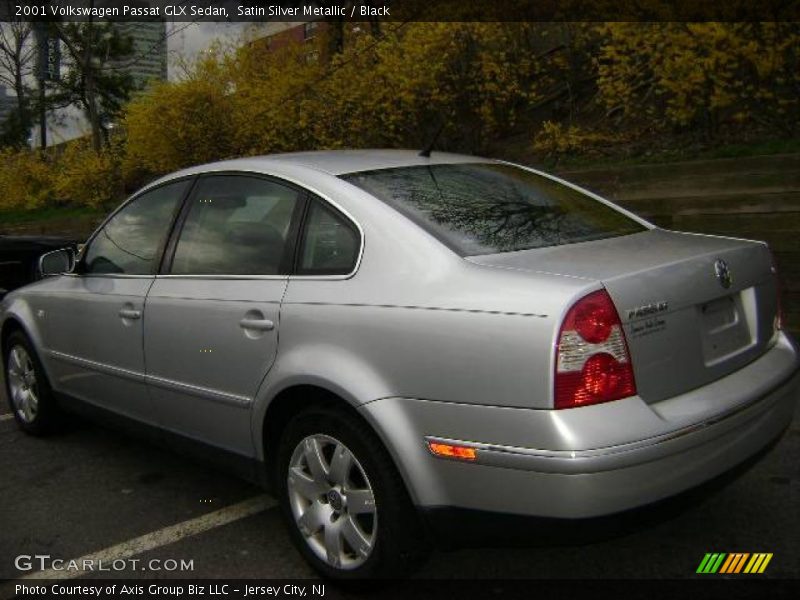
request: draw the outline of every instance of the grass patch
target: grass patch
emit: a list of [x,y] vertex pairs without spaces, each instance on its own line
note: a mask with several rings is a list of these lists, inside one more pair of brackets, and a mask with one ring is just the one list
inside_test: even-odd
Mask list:
[[79,239],[84,238],[91,233],[107,214],[109,210],[102,208],[93,208],[78,206],[56,206],[44,207],[32,210],[18,209],[12,209],[0,210],[0,235],[56,235]]
[[90,219],[102,216],[108,212],[104,209],[76,206],[49,206],[31,210],[21,209],[6,209],[0,210],[0,229],[5,225],[32,224],[50,221],[56,219]]

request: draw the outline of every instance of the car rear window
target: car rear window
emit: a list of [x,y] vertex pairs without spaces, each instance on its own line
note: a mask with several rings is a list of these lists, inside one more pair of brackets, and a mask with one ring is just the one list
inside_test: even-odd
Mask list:
[[462,256],[490,254],[574,243],[630,234],[646,230],[644,226],[620,212],[576,190],[545,177],[512,165],[488,163],[469,163],[406,167],[344,174],[340,177],[387,203],[438,238]]

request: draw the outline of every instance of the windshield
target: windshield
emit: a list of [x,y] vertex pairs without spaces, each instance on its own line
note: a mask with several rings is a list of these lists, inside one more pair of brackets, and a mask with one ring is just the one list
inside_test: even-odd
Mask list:
[[594,240],[644,231],[645,227],[618,211],[574,189],[532,172],[507,164],[478,163],[474,164],[441,164],[387,169],[346,174],[341,177],[385,202],[414,221],[463,256],[499,253]]

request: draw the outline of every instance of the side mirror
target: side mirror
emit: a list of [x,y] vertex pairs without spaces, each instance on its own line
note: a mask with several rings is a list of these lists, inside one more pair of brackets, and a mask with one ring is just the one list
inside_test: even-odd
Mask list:
[[70,272],[75,268],[76,256],[74,249],[70,248],[64,248],[43,254],[39,259],[38,266],[39,274],[43,277],[52,276]]

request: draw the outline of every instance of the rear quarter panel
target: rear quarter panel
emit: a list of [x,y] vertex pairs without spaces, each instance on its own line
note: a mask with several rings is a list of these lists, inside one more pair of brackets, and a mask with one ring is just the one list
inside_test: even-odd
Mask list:
[[576,297],[600,287],[596,280],[477,265],[462,258],[394,210],[347,182],[325,180],[318,182],[315,190],[344,207],[364,232],[364,250],[356,273],[349,277],[291,277],[281,306],[278,357],[257,394],[253,415],[253,434],[258,440],[269,404],[281,391],[299,384],[315,385],[333,392],[355,406],[390,397],[408,397],[457,403],[548,409],[552,404],[551,383],[554,340],[564,311]]
[[353,278],[344,280],[291,279],[282,305],[278,357],[255,401],[254,427],[262,421],[270,400],[287,387],[303,384],[318,385],[358,406],[385,397],[406,397],[457,403],[548,409],[552,404],[551,383],[554,340],[563,313],[573,298],[597,287],[598,283],[560,277],[513,272],[471,264],[461,259],[447,265],[437,264],[433,257],[420,272],[393,273],[372,263],[366,254],[361,269]]

